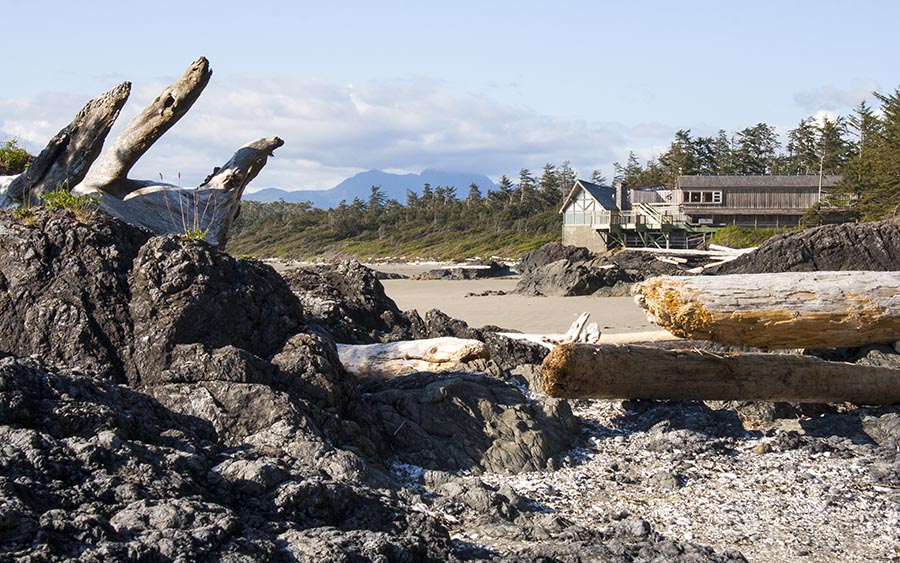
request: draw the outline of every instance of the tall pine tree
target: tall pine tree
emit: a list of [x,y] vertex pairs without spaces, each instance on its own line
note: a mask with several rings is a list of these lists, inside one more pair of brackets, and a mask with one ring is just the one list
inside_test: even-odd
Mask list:
[[850,120],[850,128],[857,138],[852,157],[843,168],[845,180],[840,187],[841,192],[863,219],[876,219],[888,216],[897,216],[900,211],[900,88],[890,95],[874,94],[881,103],[881,115],[879,116],[864,104],[859,105]]
[[772,172],[776,163],[778,149],[780,145],[774,128],[764,123],[759,123],[754,126],[743,129],[737,133],[737,145],[734,152],[735,173],[743,174],[766,174]]

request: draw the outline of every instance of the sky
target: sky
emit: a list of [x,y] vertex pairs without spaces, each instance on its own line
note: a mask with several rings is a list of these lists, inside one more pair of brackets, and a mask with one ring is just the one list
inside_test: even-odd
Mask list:
[[714,135],[720,129],[733,132],[763,121],[785,132],[809,115],[846,115],[864,99],[877,108],[872,91],[891,93],[900,86],[900,1],[641,1],[355,0],[274,2],[157,0],[151,2],[0,0],[0,20],[5,54],[0,89],[0,142],[13,138],[36,154],[90,99],[127,80],[134,88],[111,137],[201,55],[211,60],[213,78],[190,112],[141,159],[130,177],[195,185],[248,141],[274,135],[286,140],[250,188],[325,189],[358,172],[371,169],[408,173],[428,168],[517,178],[521,167],[540,175],[545,164],[567,161],[586,179],[596,168],[611,178],[614,162],[625,162],[631,150],[643,161],[662,153],[678,129],[690,129],[693,135]]

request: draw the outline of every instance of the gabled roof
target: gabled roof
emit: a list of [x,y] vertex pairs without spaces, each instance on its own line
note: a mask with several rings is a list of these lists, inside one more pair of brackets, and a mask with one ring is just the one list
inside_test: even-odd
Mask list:
[[[677,181],[678,188],[683,189],[755,188],[759,189],[784,188],[814,188],[819,186],[819,174],[811,175],[710,175],[678,176]],[[838,184],[843,178],[839,175],[823,175],[822,180],[822,187],[832,187]]]
[[579,190],[584,190],[604,208],[608,210],[616,210],[615,195],[615,189],[611,187],[598,185],[584,180],[576,180],[576,181],[569,193],[566,197],[560,209],[560,213],[563,213]]

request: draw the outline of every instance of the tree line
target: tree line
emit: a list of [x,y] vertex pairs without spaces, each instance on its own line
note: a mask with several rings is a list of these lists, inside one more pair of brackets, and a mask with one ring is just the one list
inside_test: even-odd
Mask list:
[[[232,248],[251,253],[313,256],[330,252],[368,256],[391,255],[427,255],[440,258],[491,254],[514,255],[558,238],[560,223],[558,210],[578,176],[567,160],[559,165],[548,163],[538,175],[523,167],[515,179],[504,174],[495,188],[485,191],[473,183],[462,193],[452,186],[423,186],[419,193],[410,190],[404,202],[385,198],[379,187],[374,185],[368,198],[344,202],[330,210],[314,209],[308,204],[244,204],[244,215],[235,225]],[[875,109],[863,101],[847,116],[801,119],[797,126],[788,131],[783,142],[774,127],[762,122],[731,133],[721,130],[715,136],[696,136],[686,129],[677,131],[669,147],[658,156],[642,164],[632,152],[624,164],[614,163],[613,179],[632,187],[663,185],[673,188],[678,175],[715,174],[840,174],[844,178],[827,203],[848,207],[856,217],[867,220],[896,215],[900,207],[900,88],[890,95],[874,94],[881,107]],[[609,184],[599,169],[593,171],[589,179],[596,184]]]
[[547,163],[539,175],[526,168],[521,168],[516,182],[504,174],[495,188],[484,190],[474,182],[461,194],[456,187],[423,185],[419,191],[408,190],[404,203],[387,197],[379,186],[371,186],[369,197],[343,201],[333,209],[318,209],[307,203],[243,203],[241,215],[233,225],[229,250],[236,253],[277,255],[305,258],[329,254],[343,254],[364,257],[422,257],[448,259],[463,256],[515,256],[558,238],[560,204],[575,183],[576,173],[567,160],[559,165]]

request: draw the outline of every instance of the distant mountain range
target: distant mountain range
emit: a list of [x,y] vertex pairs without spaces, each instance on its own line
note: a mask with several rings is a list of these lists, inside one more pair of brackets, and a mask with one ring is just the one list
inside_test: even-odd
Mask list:
[[311,202],[316,208],[335,208],[342,200],[350,203],[356,196],[364,201],[368,199],[372,186],[379,186],[387,199],[395,199],[404,205],[408,189],[420,195],[424,184],[428,183],[433,188],[440,186],[456,188],[457,197],[466,198],[470,184],[476,183],[484,196],[488,190],[496,190],[496,185],[484,174],[448,172],[427,169],[418,174],[395,174],[374,170],[359,173],[326,190],[285,190],[277,188],[268,188],[252,193],[245,193],[243,199],[266,203],[282,200],[289,203]]

